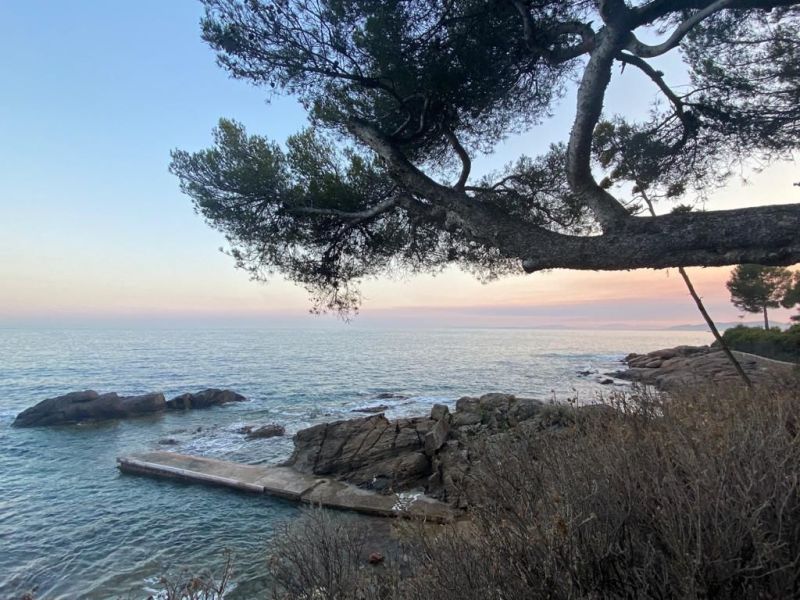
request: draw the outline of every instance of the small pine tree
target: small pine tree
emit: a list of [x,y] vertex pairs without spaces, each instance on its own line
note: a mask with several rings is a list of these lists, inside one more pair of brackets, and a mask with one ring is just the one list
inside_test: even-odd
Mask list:
[[768,267],[752,264],[745,264],[735,267],[726,285],[731,294],[731,302],[738,308],[747,312],[756,313],[763,312],[765,329],[769,329],[768,308],[778,308],[792,287],[793,273],[784,267]]

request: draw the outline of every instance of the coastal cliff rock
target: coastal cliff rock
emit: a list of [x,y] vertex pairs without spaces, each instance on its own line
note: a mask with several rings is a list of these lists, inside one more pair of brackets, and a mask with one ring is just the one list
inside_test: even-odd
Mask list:
[[[615,377],[649,385],[668,391],[682,386],[702,384],[737,383],[741,380],[726,356],[719,348],[712,346],[678,346],[678,347],[654,351],[646,354],[629,354],[624,360],[629,369],[611,374]],[[790,376],[796,365],[741,352],[733,351],[745,371],[754,383],[759,383]]]
[[45,426],[124,418],[156,413],[164,410],[166,406],[164,395],[160,393],[147,394],[136,396],[122,397],[114,393],[99,394],[91,389],[72,393],[45,400],[19,414],[12,424],[17,427]]
[[207,389],[196,394],[185,394],[166,402],[163,393],[151,393],[134,396],[120,396],[115,392],[100,394],[93,390],[79,391],[44,400],[20,413],[12,424],[16,427],[26,427],[47,426],[128,418],[158,413],[168,410],[195,408],[204,408],[236,401],[244,401],[245,397],[230,390]]
[[226,404],[228,403],[246,401],[245,397],[231,390],[224,390],[211,388],[195,393],[186,393],[176,397],[166,402],[166,408],[170,410],[199,409]]
[[428,458],[423,451],[423,437],[434,425],[430,419],[422,418],[400,419],[390,422],[383,414],[321,424],[299,431],[294,438],[295,449],[288,464],[300,472],[318,475],[329,475],[341,478],[355,484],[380,490],[397,489],[413,486],[423,478],[429,469]]
[[461,506],[468,504],[470,492],[467,475],[480,456],[471,453],[472,441],[479,439],[489,444],[494,436],[504,435],[519,424],[537,419],[544,404],[538,400],[519,398],[506,394],[487,394],[479,398],[465,397],[459,400],[453,413],[444,405],[434,405],[430,417],[403,418],[390,421],[383,414],[321,424],[299,431],[294,438],[294,452],[286,464],[301,472],[322,476],[331,476],[368,489],[388,493],[410,490],[423,490],[430,496]]

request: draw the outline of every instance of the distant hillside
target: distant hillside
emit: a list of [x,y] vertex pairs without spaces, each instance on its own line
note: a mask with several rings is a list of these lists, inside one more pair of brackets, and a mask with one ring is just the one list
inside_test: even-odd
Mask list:
[[[746,322],[740,321],[734,322],[716,322],[715,324],[720,331],[742,325],[748,327],[763,328],[763,321],[748,321]],[[708,331],[709,329],[707,324],[704,323],[700,324],[684,324],[670,327],[666,330],[673,331]],[[783,323],[771,323],[770,325],[774,327],[780,327],[781,329],[785,329],[789,326]]]

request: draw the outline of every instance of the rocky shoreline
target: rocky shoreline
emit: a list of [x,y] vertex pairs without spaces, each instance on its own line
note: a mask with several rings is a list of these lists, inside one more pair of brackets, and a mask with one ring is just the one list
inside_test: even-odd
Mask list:
[[[575,407],[499,393],[492,393],[477,397],[464,397],[458,400],[452,414],[446,405],[435,404],[429,416],[390,420],[381,414],[320,424],[300,431],[294,436],[294,453],[285,464],[302,473],[330,477],[380,493],[417,491],[463,509],[474,502],[475,486],[470,475],[478,465],[487,446],[504,442],[509,436],[539,434],[555,431],[574,423],[580,414],[611,409],[601,404]],[[630,354],[622,361],[628,366],[627,370],[606,374],[610,377],[652,386],[664,391],[695,385],[739,384],[741,380],[723,352],[714,346],[681,346],[643,354]],[[797,374],[799,366],[738,352],[737,357],[753,382],[759,384],[787,379]]]
[[301,473],[335,478],[365,489],[385,494],[416,491],[463,509],[474,501],[470,472],[478,465],[482,453],[479,449],[503,441],[518,430],[539,431],[558,429],[571,423],[570,411],[590,410],[594,407],[573,408],[507,394],[491,393],[478,397],[463,397],[457,401],[453,413],[443,404],[434,405],[429,416],[389,420],[382,414],[321,424],[299,431],[294,437],[294,453],[285,464]]
[[[601,410],[603,405],[576,407],[500,393],[491,393],[476,397],[461,397],[452,411],[444,404],[435,404],[427,416],[388,419],[385,415],[386,405],[368,406],[352,410],[369,415],[319,424],[299,431],[293,437],[294,448],[291,457],[281,466],[290,467],[301,474],[335,479],[379,494],[420,493],[463,509],[475,502],[475,484],[470,475],[479,464],[485,449],[519,433],[529,435],[558,430],[573,423],[580,412]],[[245,397],[230,390],[209,389],[193,394],[183,394],[167,401],[161,393],[119,397],[116,393],[102,394],[92,391],[76,392],[45,400],[19,414],[13,424],[17,427],[46,426],[157,414],[164,411],[198,409],[244,401]],[[687,385],[734,383],[740,381],[724,353],[713,346],[680,346],[642,354],[631,354],[625,357],[626,370],[605,374],[611,377],[653,386],[666,392]],[[742,365],[754,383],[778,380],[797,372],[798,366],[737,352]],[[285,432],[283,425],[271,423],[243,427],[236,431],[249,439],[282,436]]]
[[[684,386],[718,384],[740,384],[741,380],[738,374],[723,351],[718,346],[679,346],[674,348],[658,350],[645,354],[630,354],[622,361],[629,367],[625,370],[607,374],[613,377],[655,387],[660,390],[669,391]],[[733,351],[743,369],[754,384],[761,384],[792,376],[798,370],[798,365],[774,360],[751,354]]]

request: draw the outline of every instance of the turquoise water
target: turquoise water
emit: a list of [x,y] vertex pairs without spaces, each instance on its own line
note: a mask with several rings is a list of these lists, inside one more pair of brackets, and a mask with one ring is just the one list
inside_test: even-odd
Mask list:
[[[622,355],[681,344],[709,343],[709,334],[690,332],[648,332],[488,330],[395,331],[342,326],[334,329],[282,330],[154,330],[150,331],[46,330],[0,330],[0,598],[13,598],[37,587],[37,598],[146,598],[157,575],[187,566],[197,569],[220,564],[224,547],[235,553],[237,587],[230,598],[259,598],[270,541],[277,524],[298,514],[295,506],[283,501],[217,489],[122,475],[115,469],[116,456],[160,447],[159,440],[172,437],[179,443],[166,449],[253,463],[274,462],[289,457],[292,433],[314,423],[353,416],[352,409],[373,404],[391,404],[388,416],[426,413],[434,401],[452,403],[461,395],[503,391],[546,399],[575,397],[588,402],[604,388],[578,370],[615,370]],[[104,424],[14,430],[10,425],[17,413],[42,399],[85,388],[131,394],[162,390],[167,397],[208,387],[232,388],[250,398],[248,403]],[[234,431],[242,425],[276,421],[287,427],[287,437],[248,441]],[[408,399],[377,400],[381,392],[404,394]]]

